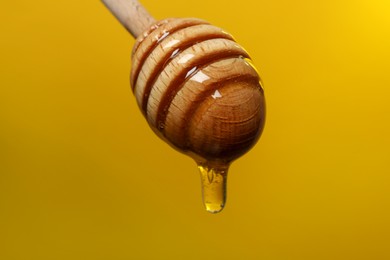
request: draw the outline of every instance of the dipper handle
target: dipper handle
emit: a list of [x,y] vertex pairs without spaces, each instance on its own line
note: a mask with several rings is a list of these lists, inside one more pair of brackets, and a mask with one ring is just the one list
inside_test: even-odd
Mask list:
[[134,38],[136,38],[149,28],[156,22],[155,20],[141,4],[136,0],[101,0],[104,4],[120,22],[130,33]]

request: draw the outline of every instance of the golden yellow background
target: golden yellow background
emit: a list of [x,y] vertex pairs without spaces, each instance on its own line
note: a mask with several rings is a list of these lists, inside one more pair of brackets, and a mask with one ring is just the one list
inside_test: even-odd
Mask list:
[[1,2],[0,18],[0,259],[265,259],[269,260],[340,259],[390,259],[390,2],[386,0],[271,1],[259,0],[142,1],[155,17],[188,16],[200,17],[231,32],[250,53],[264,81],[267,101],[267,122],[262,137],[256,147],[232,165],[229,177],[227,206],[222,213],[213,215],[204,211],[201,200],[200,180],[194,161],[173,150],[154,135],[139,111],[129,86],[130,54],[134,41],[99,1],[6,1]]

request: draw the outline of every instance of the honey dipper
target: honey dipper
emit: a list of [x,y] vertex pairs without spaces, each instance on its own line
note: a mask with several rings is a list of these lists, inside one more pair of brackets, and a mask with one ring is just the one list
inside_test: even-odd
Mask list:
[[172,18],[156,21],[137,0],[102,0],[118,20],[136,39],[132,54],[131,87],[141,110],[150,126],[158,136],[177,150],[190,156],[195,160],[201,173],[203,201],[207,211],[217,213],[223,209],[226,198],[226,186],[227,174],[230,163],[248,151],[257,141],[263,129],[265,117],[265,105],[263,89],[257,71],[253,66],[246,51],[236,43],[231,35],[203,20],[192,18]]

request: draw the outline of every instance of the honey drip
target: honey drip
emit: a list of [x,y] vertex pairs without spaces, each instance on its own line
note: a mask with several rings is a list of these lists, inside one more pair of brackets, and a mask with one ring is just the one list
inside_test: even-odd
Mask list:
[[205,207],[208,212],[213,213],[217,213],[221,211],[224,207],[226,199],[226,191],[227,177],[228,169],[229,165],[224,165],[216,167],[211,167],[205,163],[203,164],[197,164],[201,175],[201,179],[203,202]]

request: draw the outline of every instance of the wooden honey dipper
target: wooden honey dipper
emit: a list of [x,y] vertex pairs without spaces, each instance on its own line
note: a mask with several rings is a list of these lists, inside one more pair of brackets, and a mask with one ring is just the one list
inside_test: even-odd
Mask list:
[[176,149],[194,158],[201,172],[203,199],[207,211],[214,213],[221,211],[225,205],[227,172],[231,162],[245,153],[256,143],[264,126],[265,114],[264,94],[257,71],[252,65],[248,53],[235,42],[232,36],[221,29],[199,19],[191,18],[170,18],[157,22],[137,0],[102,0],[121,23],[136,39],[132,54],[132,69],[130,79],[133,92],[139,106],[150,126],[157,135]]

